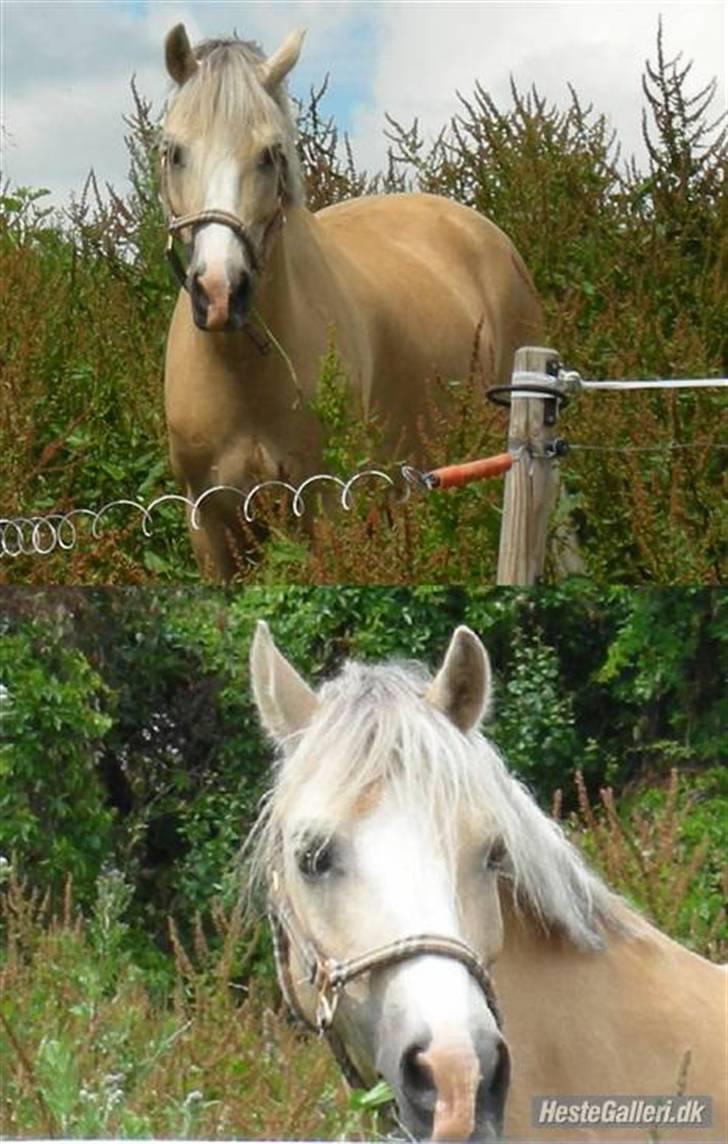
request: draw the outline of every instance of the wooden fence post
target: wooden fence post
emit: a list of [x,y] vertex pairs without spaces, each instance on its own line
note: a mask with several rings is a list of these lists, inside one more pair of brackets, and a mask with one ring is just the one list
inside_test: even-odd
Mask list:
[[[497,574],[497,584],[525,586],[535,584],[543,573],[548,519],[558,494],[558,477],[553,458],[543,458],[544,446],[555,436],[554,423],[558,410],[558,400],[538,395],[531,397],[511,397],[508,448],[511,453],[524,446],[533,450],[533,457],[525,453],[506,475]],[[556,371],[560,360],[555,350],[539,347],[524,347],[516,351],[514,371],[532,371],[544,374]]]

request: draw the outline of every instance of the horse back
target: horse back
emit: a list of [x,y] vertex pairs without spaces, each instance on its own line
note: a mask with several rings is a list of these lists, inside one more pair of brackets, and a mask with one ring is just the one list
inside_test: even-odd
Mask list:
[[525,265],[508,237],[492,222],[471,209],[430,194],[367,196],[324,209],[313,217],[329,267],[334,268],[351,313],[351,328],[363,333],[370,369],[360,372],[358,382],[366,408],[380,409],[389,425],[398,427],[398,437],[406,453],[419,457],[419,426],[428,407],[424,387],[435,378],[466,379],[475,366],[477,389],[510,382],[516,348],[541,341],[541,311],[534,287]]
[[[323,209],[314,216],[320,227],[346,257],[373,280],[381,279],[385,288],[398,284],[420,292],[427,283],[421,277],[426,273],[444,289],[451,283],[472,281],[491,302],[514,307],[522,306],[532,319],[540,320],[540,307],[533,282],[520,255],[509,238],[494,222],[471,208],[440,196],[421,193],[369,196],[346,201]],[[411,284],[404,280],[409,272],[416,276]]]

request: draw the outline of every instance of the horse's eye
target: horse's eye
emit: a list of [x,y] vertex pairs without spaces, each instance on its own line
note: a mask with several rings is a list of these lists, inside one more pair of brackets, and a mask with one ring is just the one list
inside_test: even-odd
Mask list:
[[502,839],[497,839],[489,846],[485,859],[485,864],[487,869],[492,870],[497,870],[501,869],[506,856],[506,849],[505,844]]
[[274,148],[270,147],[265,147],[258,157],[257,164],[259,170],[264,171],[269,171],[275,166],[276,160],[276,152]]
[[167,151],[168,160],[170,165],[174,167],[180,167],[184,165],[185,156],[184,149],[178,144],[170,144]]
[[304,877],[310,879],[316,879],[322,877],[330,871],[333,865],[333,844],[319,838],[309,840],[299,852],[296,857],[299,870]]

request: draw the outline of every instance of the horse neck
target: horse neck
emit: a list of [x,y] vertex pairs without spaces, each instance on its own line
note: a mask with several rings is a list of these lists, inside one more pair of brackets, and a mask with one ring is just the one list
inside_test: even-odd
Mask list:
[[719,970],[660,933],[624,906],[622,920],[633,928],[632,934],[606,933],[604,951],[580,951],[560,934],[547,934],[527,908],[517,911],[508,896],[504,901],[504,947],[494,966],[495,984],[505,1022],[505,1034],[513,1050],[515,1073],[514,1117],[528,1126],[528,1093],[631,1092],[675,1092],[686,1050],[699,1048],[697,1070],[705,1076],[706,1058],[715,1057],[721,1035],[712,1016],[697,1031],[695,1013],[719,1008]]
[[334,330],[337,348],[343,360],[357,360],[361,355],[352,342],[357,337],[348,264],[344,262],[340,251],[330,239],[315,215],[302,206],[287,208],[285,222],[276,242],[261,282],[258,305],[260,312],[272,328],[284,332],[287,339],[286,349],[291,356],[296,349],[303,359],[311,359],[317,366]]
[[305,207],[297,206],[287,208],[284,222],[273,248],[260,285],[258,308],[265,318],[271,322],[282,321],[288,324],[297,317],[312,295],[311,290],[326,271],[327,257],[322,245],[317,224],[313,215]]

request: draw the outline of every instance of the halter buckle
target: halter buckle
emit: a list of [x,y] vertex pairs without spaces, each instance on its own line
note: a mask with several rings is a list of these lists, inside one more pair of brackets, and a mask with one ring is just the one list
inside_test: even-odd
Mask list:
[[340,988],[332,988],[330,996],[327,995],[327,989],[323,988],[317,997],[316,1020],[317,1029],[320,1035],[324,1035],[328,1029],[332,1026],[338,1004],[340,993]]
[[315,967],[312,984],[317,985],[316,1025],[319,1035],[325,1034],[332,1026],[344,982],[336,978],[337,962],[329,959],[322,963],[320,961]]

